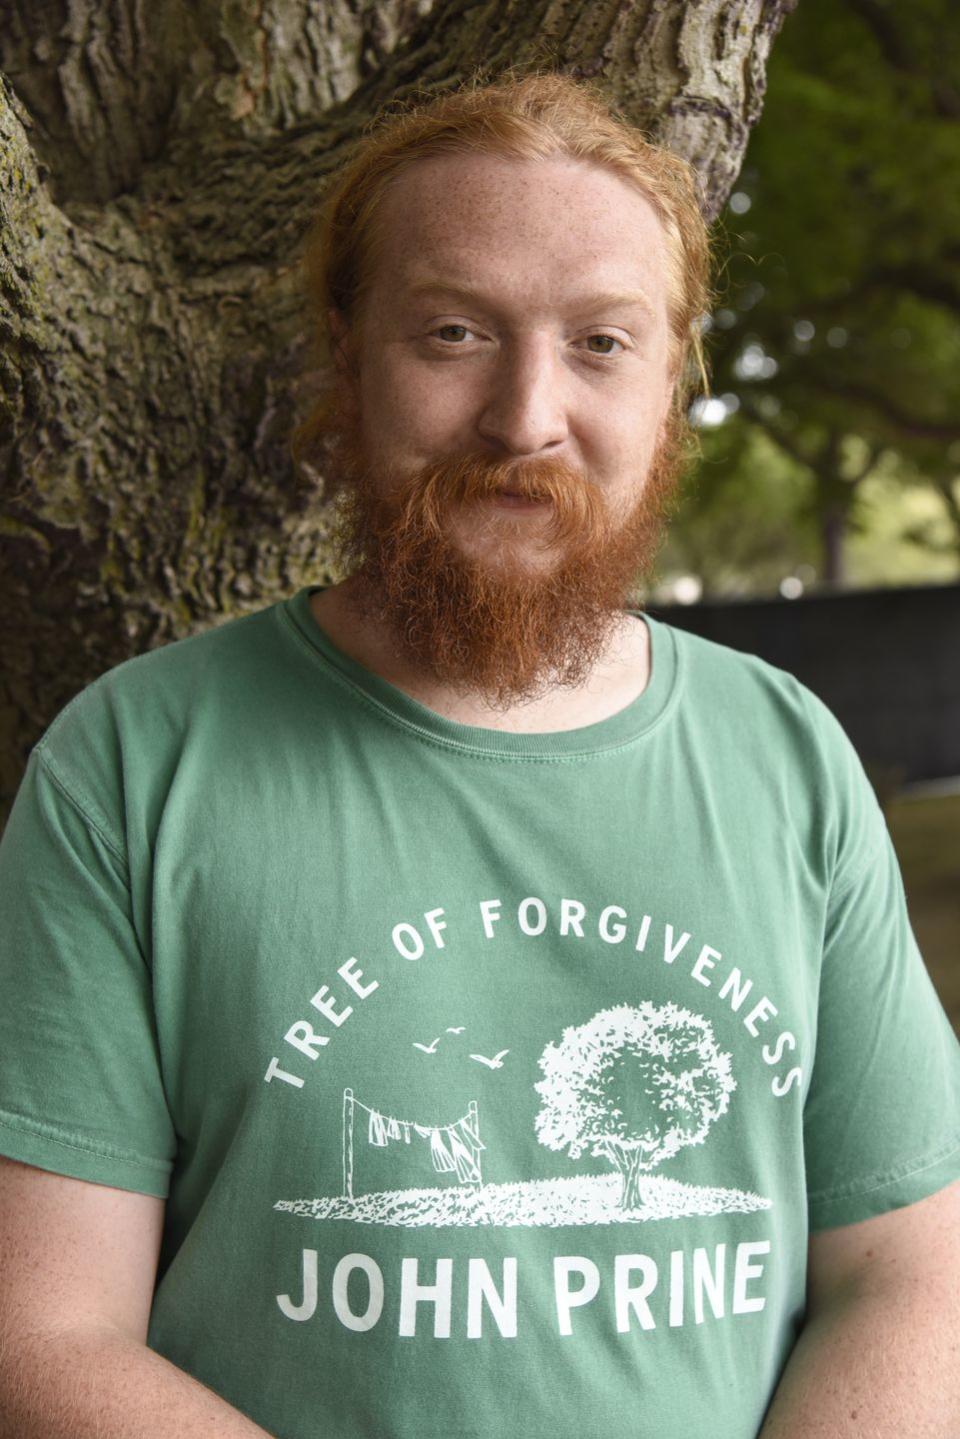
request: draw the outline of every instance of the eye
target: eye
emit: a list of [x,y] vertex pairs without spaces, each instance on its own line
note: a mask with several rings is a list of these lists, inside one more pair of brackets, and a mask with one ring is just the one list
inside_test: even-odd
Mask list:
[[464,324],[452,323],[445,324],[430,332],[431,336],[441,336],[444,331],[457,331],[462,332],[461,335],[445,336],[445,342],[453,343],[464,336],[468,335],[472,333]]
[[[621,350],[624,348],[622,342],[609,334],[597,333],[587,337],[588,346],[591,341],[605,342],[611,346],[615,345],[619,346]],[[611,348],[605,348],[603,349],[592,349],[589,353],[600,355],[611,355],[617,353]]]

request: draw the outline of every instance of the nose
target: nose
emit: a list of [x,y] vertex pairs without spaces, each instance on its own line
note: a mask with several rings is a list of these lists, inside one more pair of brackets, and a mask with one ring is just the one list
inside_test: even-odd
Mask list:
[[495,360],[478,427],[481,435],[512,454],[533,455],[561,444],[569,437],[565,409],[563,379],[553,342],[546,336],[526,337],[504,348]]

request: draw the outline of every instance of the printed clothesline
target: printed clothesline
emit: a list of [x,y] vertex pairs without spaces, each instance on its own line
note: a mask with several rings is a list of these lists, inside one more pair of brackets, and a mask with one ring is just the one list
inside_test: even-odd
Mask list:
[[[446,1129],[447,1125],[433,1126],[427,1126],[419,1125],[415,1122],[402,1119],[396,1119],[386,1116],[367,1105],[352,1094],[351,1103],[354,1108],[365,1110],[370,1115],[377,1114],[378,1118],[383,1119],[386,1123],[420,1130],[436,1128]],[[470,1125],[470,1120],[466,1116],[455,1123]],[[484,1147],[478,1141],[478,1147]],[[392,1137],[399,1137],[395,1133]]]
[[355,1104],[368,1112],[368,1143],[375,1147],[386,1147],[391,1140],[402,1140],[409,1145],[411,1131],[430,1141],[431,1157],[435,1171],[439,1173],[456,1172],[460,1182],[482,1182],[476,1154],[485,1148],[471,1121],[464,1117],[452,1124],[440,1126],[429,1126],[384,1115],[359,1101],[354,1100]]

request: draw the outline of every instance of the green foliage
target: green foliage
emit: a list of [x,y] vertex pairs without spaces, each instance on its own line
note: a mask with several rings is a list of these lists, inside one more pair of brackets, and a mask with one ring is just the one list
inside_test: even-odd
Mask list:
[[664,574],[689,573],[700,578],[705,596],[746,594],[752,591],[776,591],[781,579],[804,565],[811,578],[819,560],[819,539],[815,518],[809,513],[810,483],[805,470],[791,462],[763,430],[736,417],[703,435],[704,458],[687,486],[684,501],[669,534],[659,567]]
[[[850,536],[846,579],[864,584],[960,576],[960,510],[951,487],[960,470],[960,82],[960,9],[950,0],[925,0],[907,7],[871,0],[802,0],[772,50],[764,114],[751,139],[744,169],[718,230],[721,299],[707,336],[715,391],[736,413],[714,429],[704,427],[704,457],[672,535],[663,571],[691,570],[711,589],[769,590],[803,564],[826,573],[822,536],[830,523]],[[894,510],[902,529],[890,530]]]

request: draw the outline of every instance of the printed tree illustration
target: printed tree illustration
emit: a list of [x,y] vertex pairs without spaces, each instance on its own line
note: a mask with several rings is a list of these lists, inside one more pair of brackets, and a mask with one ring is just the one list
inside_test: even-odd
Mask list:
[[587,1151],[608,1158],[623,1174],[621,1206],[628,1209],[640,1205],[639,1178],[687,1146],[702,1143],[711,1125],[726,1111],[735,1083],[730,1072],[730,1055],[718,1052],[712,1028],[706,1019],[671,1003],[658,1007],[646,1000],[638,1005],[624,1004],[598,1012],[585,1024],[565,1029],[560,1044],[548,1043],[538,1063],[546,1076],[534,1086],[544,1102],[534,1124],[540,1142],[554,1150],[568,1149],[571,1159]]

